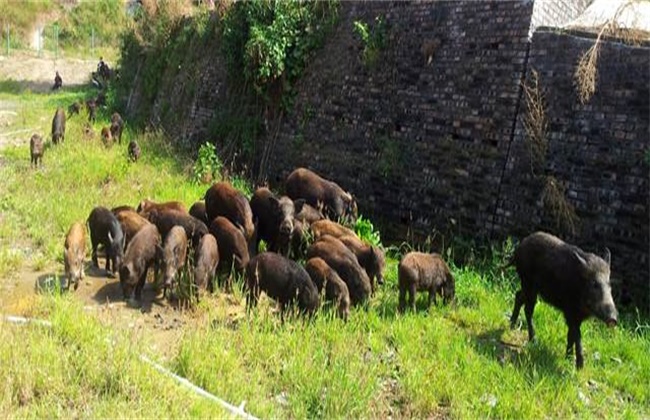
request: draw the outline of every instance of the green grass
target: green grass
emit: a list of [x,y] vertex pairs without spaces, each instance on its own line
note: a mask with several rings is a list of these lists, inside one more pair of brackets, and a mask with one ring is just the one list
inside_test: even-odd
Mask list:
[[[540,302],[535,311],[537,342],[527,344],[525,327],[512,331],[508,326],[516,280],[512,271],[501,274],[495,261],[480,268],[451,266],[457,282],[457,306],[424,308],[424,297],[419,295],[417,312],[397,315],[397,259],[388,258],[385,283],[366,308],[355,308],[346,324],[324,309],[314,320],[290,319],[281,324],[277,314],[262,307],[234,321],[223,299],[202,300],[170,355],[162,362],[173,371],[235,405],[247,400],[246,410],[261,418],[404,418],[445,417],[478,418],[647,418],[650,414],[650,325],[633,314],[622,314],[619,328],[609,329],[593,319],[582,326],[586,368],[576,372],[574,360],[564,358],[566,327],[559,312]],[[39,297],[31,315],[53,321],[54,328],[0,324],[0,375],[5,379],[0,397],[0,415],[16,417],[220,417],[225,414],[211,403],[190,394],[137,360],[142,352],[160,361],[147,330],[131,328],[128,322],[101,323],[71,295]],[[95,205],[136,204],[145,196],[158,200],[178,199],[189,205],[203,194],[207,186],[191,183],[191,162],[176,154],[157,133],[142,134],[127,130],[122,144],[106,151],[98,140],[86,141],[81,136],[82,118],[69,119],[65,144],[46,150],[43,169],[30,170],[28,145],[1,150],[5,164],[0,166],[0,244],[30,243],[51,263],[59,263],[66,228],[75,220],[84,220]],[[54,107],[86,94],[80,91],[56,94],[0,94],[0,99],[20,103],[23,124],[36,126],[47,134]],[[135,165],[126,162],[126,142],[134,137],[143,145],[143,159]],[[24,262],[4,251],[0,252],[0,278]],[[238,292],[231,299],[242,305],[244,297]],[[96,131],[108,121],[105,114],[95,126]]]

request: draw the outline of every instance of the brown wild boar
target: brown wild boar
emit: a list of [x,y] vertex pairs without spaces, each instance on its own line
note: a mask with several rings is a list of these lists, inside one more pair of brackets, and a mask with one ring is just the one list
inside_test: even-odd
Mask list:
[[357,216],[357,207],[356,202],[351,194],[345,191],[336,183],[321,177],[311,170],[304,168],[296,168],[288,177],[286,181],[286,192],[289,197],[293,199],[305,199],[308,204],[315,207],[322,203],[325,214],[333,220],[338,220],[343,219],[354,222]]
[[95,100],[94,99],[90,99],[86,101],[86,105],[88,113],[88,121],[94,123],[96,120],[96,113],[97,105]]
[[[294,230],[294,217],[296,209],[294,201],[285,196],[277,198],[268,188],[262,187],[255,191],[250,203],[254,218],[257,222],[257,237],[256,250],[259,249],[259,244],[260,240],[264,240],[268,245],[267,251],[277,252],[285,256],[289,254],[292,234]],[[305,201],[297,200],[296,203],[300,208]]]
[[204,223],[196,218],[186,213],[173,210],[169,210],[161,212],[155,210],[149,213],[149,220],[156,225],[164,241],[167,237],[168,234],[174,226],[180,226],[184,228],[187,237],[190,242],[192,247],[194,247],[198,244],[201,237],[208,233],[208,229]]
[[68,107],[68,118],[69,118],[73,115],[78,115],[80,112],[83,105],[82,101],[77,101],[73,103]]
[[455,281],[446,263],[439,254],[434,253],[408,252],[400,262],[398,268],[399,305],[399,309],[402,313],[406,306],[406,295],[409,294],[409,306],[415,311],[415,295],[417,291],[428,291],[428,305],[435,301],[436,295],[441,295],[445,303],[453,301],[455,294]]
[[101,130],[101,138],[102,142],[105,147],[111,147],[113,143],[113,138],[110,129],[107,127],[103,127]]
[[124,209],[117,212],[111,210],[118,220],[125,236],[125,249],[128,245],[128,244],[141,228],[151,223],[148,220],[141,216],[133,210],[128,210]]
[[327,301],[332,301],[340,318],[347,320],[349,316],[350,304],[350,298],[348,288],[344,281],[339,277],[338,273],[329,266],[323,259],[316,257],[308,260],[305,266],[307,272],[316,286],[320,294],[324,296]]
[[163,212],[169,210],[173,210],[188,214],[187,210],[184,204],[178,201],[171,201],[167,202],[159,203],[154,202],[148,199],[144,199],[146,200],[141,201],[136,210],[140,214],[145,217],[147,217],[147,214],[152,211],[155,210],[159,212]]
[[256,245],[253,242],[255,230],[252,211],[249,202],[244,195],[227,182],[219,182],[212,185],[205,193],[205,203],[208,220],[213,221],[216,217],[221,216],[225,217],[230,220],[233,224],[242,230],[248,244]]
[[195,252],[194,259],[194,280],[196,285],[199,290],[204,290],[207,288],[211,293],[213,290],[213,284],[212,282],[216,274],[216,271],[219,264],[219,254],[217,242],[213,235],[208,233],[201,238]]
[[310,259],[316,257],[322,258],[331,268],[335,270],[348,287],[351,301],[354,306],[364,302],[371,296],[371,287],[370,280],[365,271],[359,264],[355,255],[339,240],[326,234],[325,236],[312,244],[307,252],[307,258]]
[[119,113],[116,112],[112,114],[111,119],[110,131],[113,138],[117,140],[120,145],[121,143],[121,139],[124,123]]
[[267,296],[279,302],[282,318],[289,305],[295,302],[302,313],[312,314],[319,308],[319,296],[316,287],[306,271],[298,263],[276,253],[264,252],[251,259],[246,268],[246,283],[248,291],[247,308],[256,307],[261,291],[265,292]]
[[159,250],[161,243],[161,237],[155,225],[151,224],[145,226],[137,233],[128,246],[124,257],[124,261],[119,271],[120,284],[122,288],[125,300],[130,299],[135,291],[135,299],[141,301],[142,290],[145,284],[148,271],[150,267],[155,265],[156,271],[158,271],[158,262],[160,258]]
[[141,149],[139,145],[136,140],[133,139],[129,141],[128,148],[128,155],[129,159],[133,162],[137,162],[139,159],[141,155]]
[[355,254],[360,265],[364,268],[370,279],[373,293],[374,293],[376,287],[375,282],[378,286],[383,284],[383,273],[385,266],[385,257],[384,253],[380,248],[367,244],[362,241],[355,235],[345,235],[337,238],[342,242]]
[[66,117],[63,108],[59,107],[56,111],[52,121],[52,132],[51,130],[53,144],[57,145],[60,142],[64,142],[65,133]]
[[321,210],[306,203],[301,198],[302,205],[300,206],[300,210],[296,211],[295,219],[300,221],[305,224],[310,225],[315,222],[321,220],[325,219],[325,217],[321,211]]
[[164,288],[163,297],[167,295],[167,289],[172,287],[177,273],[185,264],[187,256],[188,241],[185,229],[181,226],[173,226],[165,238],[163,248],[159,250],[162,255],[163,285]]
[[65,273],[67,280],[67,288],[70,288],[71,283],[74,283],[74,290],[77,290],[79,283],[84,277],[84,262],[86,250],[86,238],[85,229],[82,223],[76,222],[72,224],[67,233],[64,245],[64,257]]
[[525,310],[529,340],[534,340],[535,336],[532,319],[538,294],[546,302],[562,312],[568,327],[566,354],[571,356],[575,346],[576,366],[579,370],[584,364],[580,328],[583,321],[593,315],[605,322],[609,326],[616,326],[618,314],[611,294],[610,275],[610,263],[611,255],[607,249],[604,259],[592,253],[585,252],[577,247],[566,243],[553,235],[543,232],[536,232],[523,239],[516,249],[512,260],[521,281],[521,289],[516,293],[514,307],[511,319],[511,327],[515,326],[522,304]]
[[31,161],[30,165],[33,167],[38,167],[39,161],[42,167],[42,159],[44,152],[44,143],[42,138],[39,134],[34,134],[30,140],[30,147]]
[[336,222],[329,220],[325,219],[323,220],[317,221],[311,224],[311,230],[315,239],[317,239],[325,235],[329,235],[334,237],[339,238],[343,236],[357,236],[354,231]]
[[203,201],[198,201],[200,202],[196,202],[190,207],[189,214],[194,217],[202,221],[207,225],[209,224],[209,221],[207,216],[205,204]]
[[209,231],[215,238],[217,242],[220,259],[220,267],[225,271],[230,272],[233,267],[239,273],[243,272],[250,259],[246,240],[241,230],[236,227],[229,219],[219,216],[213,220],[209,227]]
[[95,267],[98,267],[97,252],[99,245],[102,245],[106,253],[106,269],[111,275],[119,269],[123,255],[125,238],[120,224],[116,217],[111,211],[104,207],[98,206],[92,210],[87,221],[89,227],[92,247],[92,261]]

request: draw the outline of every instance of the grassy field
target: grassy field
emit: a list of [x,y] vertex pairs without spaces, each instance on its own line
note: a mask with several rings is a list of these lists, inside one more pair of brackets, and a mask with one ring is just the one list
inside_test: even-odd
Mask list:
[[[236,405],[246,400],[246,410],[260,418],[496,417],[501,418],[647,418],[650,414],[650,325],[633,314],[622,314],[619,328],[609,329],[595,320],[582,325],[586,368],[576,372],[573,360],[564,358],[566,327],[560,313],[541,303],[535,311],[537,342],[526,345],[526,329],[509,330],[508,325],[516,280],[512,271],[501,273],[498,259],[483,267],[451,267],[456,279],[457,304],[453,307],[436,306],[426,310],[422,299],[416,313],[397,314],[397,258],[388,258],[386,282],[366,308],[355,308],[346,324],[324,309],[311,323],[297,318],[281,323],[274,311],[263,309],[233,320],[231,307],[243,304],[242,294],[203,301],[195,310],[181,314],[187,319],[178,342],[169,343],[169,351],[155,352],[153,332],[120,322],[101,322],[71,293],[38,296],[24,314],[52,321],[54,327],[0,325],[0,376],[4,377],[0,402],[2,417],[222,417],[225,413],[214,404],[180,388],[138,360],[143,353],[196,384]],[[191,161],[177,155],[157,133],[136,133],[127,128],[124,143],[105,150],[97,136],[89,140],[82,137],[83,115],[68,120],[65,144],[47,149],[42,169],[30,169],[28,144],[10,145],[0,149],[0,283],[20,275],[20,268],[53,266],[62,272],[60,259],[65,232],[72,222],[85,219],[94,206],[136,205],[143,198],[180,200],[189,205],[202,196],[207,186],[191,183]],[[17,117],[7,131],[34,128],[47,135],[55,106],[65,106],[88,93],[82,90],[40,95],[16,89],[11,93],[0,93],[2,103],[13,104]],[[144,156],[137,164],[127,163],[126,150],[127,140],[138,137]],[[96,133],[108,122],[103,114],[94,127]],[[35,251],[26,255],[15,250],[27,244]],[[125,307],[135,318],[152,316]]]

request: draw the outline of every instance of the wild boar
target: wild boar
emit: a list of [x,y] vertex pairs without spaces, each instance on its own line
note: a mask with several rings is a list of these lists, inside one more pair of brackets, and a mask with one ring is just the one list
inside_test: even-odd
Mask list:
[[113,143],[113,138],[109,127],[103,127],[101,130],[101,138],[102,142],[105,147],[111,147]]
[[297,305],[301,312],[307,314],[312,314],[319,308],[319,296],[316,287],[306,271],[298,263],[276,253],[264,252],[251,259],[246,268],[246,283],[248,291],[247,308],[256,307],[261,291],[265,292],[267,296],[279,302],[282,318],[289,305],[297,301]]
[[157,226],[163,240],[166,240],[168,234],[174,226],[180,226],[184,228],[187,237],[193,248],[197,245],[202,236],[208,233],[208,228],[203,222],[192,216],[184,212],[174,211],[176,210],[159,211],[155,210],[149,213],[149,220]]
[[139,230],[150,223],[148,220],[141,216],[133,210],[123,209],[117,212],[113,209],[111,210],[118,220],[125,236],[125,249],[132,239]]
[[159,233],[155,225],[151,224],[142,228],[134,237],[127,248],[124,258],[124,262],[119,270],[119,274],[120,282],[125,300],[130,299],[135,291],[135,299],[141,302],[141,293],[146,281],[147,273],[151,266],[155,264],[157,270],[159,266],[161,238]]
[[580,328],[583,321],[593,315],[605,322],[609,326],[616,326],[618,315],[611,293],[610,276],[610,253],[607,249],[604,259],[592,253],[585,252],[576,246],[571,245],[552,235],[544,232],[536,232],[523,239],[516,249],[512,260],[521,282],[521,289],[516,293],[514,307],[511,319],[511,328],[515,325],[522,305],[524,306],[528,330],[529,341],[534,340],[535,336],[532,319],[538,294],[546,302],[562,312],[568,327],[566,354],[571,356],[575,347],[577,369],[583,368],[584,362]]
[[77,115],[79,114],[83,105],[81,101],[77,101],[73,103],[68,107],[68,118],[76,114]]
[[311,235],[309,230],[308,225],[303,224],[300,220],[294,219],[293,223],[294,225],[293,231],[291,237],[291,256],[294,260],[297,259],[304,259],[308,248],[311,244]]
[[343,236],[356,236],[356,233],[352,230],[336,222],[326,219],[324,220],[317,221],[311,224],[311,230],[315,239],[317,239],[325,235],[329,235],[334,237],[339,238]]
[[38,167],[40,161],[42,167],[42,159],[44,152],[44,144],[43,140],[41,136],[37,134],[33,134],[30,140],[30,152],[31,158],[30,165],[33,167]]
[[86,250],[86,238],[85,229],[82,223],[76,222],[72,224],[67,233],[64,245],[64,257],[65,273],[67,280],[67,288],[69,289],[70,285],[74,282],[74,290],[77,290],[79,283],[84,277],[84,262]]
[[310,259],[316,257],[322,258],[330,267],[334,269],[346,284],[348,288],[352,304],[355,305],[365,302],[369,297],[371,293],[371,287],[370,280],[365,271],[359,264],[355,255],[339,240],[326,234],[325,236],[312,244],[307,252],[307,258]]
[[128,148],[128,155],[129,159],[133,162],[137,162],[139,159],[141,155],[141,149],[139,145],[136,140],[133,139],[129,141]]
[[380,248],[367,244],[362,241],[355,235],[345,235],[338,238],[347,247],[355,254],[359,263],[365,270],[371,280],[372,292],[376,290],[375,282],[378,286],[383,284],[383,273],[385,266],[385,257],[384,253]]
[[316,286],[320,294],[324,296],[327,301],[332,301],[340,318],[347,320],[349,316],[350,304],[350,298],[348,288],[344,281],[339,277],[338,273],[329,266],[323,259],[316,257],[308,260],[305,266],[305,269]]
[[106,263],[105,268],[111,276],[120,267],[123,256],[125,238],[119,222],[114,214],[105,207],[98,206],[92,210],[87,221],[89,227],[92,247],[92,261],[95,267],[98,267],[97,254],[98,245],[102,245],[106,254]]
[[57,144],[64,141],[65,133],[66,117],[63,108],[58,107],[53,118],[52,123],[52,132],[51,130],[53,144]]
[[121,117],[119,113],[116,112],[112,114],[111,119],[110,131],[113,138],[117,140],[120,145],[121,143],[121,138],[124,125],[124,122]]
[[250,259],[246,240],[241,230],[236,227],[229,219],[219,216],[213,220],[209,227],[209,231],[215,238],[217,242],[220,259],[220,266],[225,271],[229,272],[233,267],[239,274],[243,272]]
[[86,101],[86,105],[88,113],[88,121],[94,123],[96,120],[96,113],[97,105],[94,99],[90,99]]
[[167,289],[172,287],[177,273],[185,264],[187,256],[188,241],[185,229],[181,226],[174,226],[167,235],[164,241],[164,245],[162,249],[162,259],[163,281],[164,289],[163,296],[166,296]]
[[133,206],[125,205],[121,205],[119,206],[118,206],[111,208],[111,212],[115,215],[118,216],[119,213],[123,211],[129,211],[136,212],[136,210]]
[[400,312],[404,312],[406,305],[406,295],[409,294],[409,306],[415,311],[415,295],[417,291],[428,291],[428,305],[435,301],[437,295],[441,295],[445,304],[453,301],[455,294],[455,281],[448,266],[439,254],[433,253],[410,252],[401,259],[398,268],[399,308]]
[[301,203],[299,211],[297,207],[294,219],[298,220],[307,225],[310,225],[315,222],[321,220],[325,219],[325,217],[319,209],[308,204],[301,199],[295,201],[294,204],[298,201],[302,202]]
[[190,207],[189,214],[194,217],[202,221],[207,225],[209,224],[208,216],[207,216],[205,203],[202,201],[198,201],[200,202],[196,202]]
[[213,290],[213,286],[212,281],[215,277],[217,268],[219,264],[219,254],[217,242],[213,235],[208,233],[201,238],[195,252],[194,259],[194,282],[199,290],[204,290],[207,288],[211,293]]
[[173,210],[188,214],[187,210],[184,204],[178,201],[171,201],[167,202],[159,203],[154,202],[148,199],[144,199],[146,200],[141,201],[136,210],[137,212],[147,218],[146,214],[154,210],[159,212],[163,212],[169,210]]
[[[287,256],[291,245],[291,238],[294,228],[294,217],[296,209],[294,201],[285,196],[277,198],[268,188],[262,187],[256,190],[250,202],[254,218],[257,222],[257,244],[256,249],[259,249],[259,241],[263,240],[269,245],[267,250]],[[301,207],[304,201],[296,200],[297,205]]]
[[255,245],[253,242],[255,230],[252,211],[249,203],[245,196],[229,183],[225,182],[219,182],[214,184],[206,191],[205,196],[206,212],[209,220],[213,221],[216,217],[221,216],[225,217],[230,220],[233,224],[242,230],[248,244]]
[[340,220],[345,219],[354,222],[357,216],[357,207],[356,202],[352,195],[344,190],[336,183],[321,177],[317,174],[310,170],[305,168],[296,168],[288,177],[286,181],[286,192],[289,197],[293,199],[305,199],[308,204],[315,207],[322,203],[326,215],[334,220]]

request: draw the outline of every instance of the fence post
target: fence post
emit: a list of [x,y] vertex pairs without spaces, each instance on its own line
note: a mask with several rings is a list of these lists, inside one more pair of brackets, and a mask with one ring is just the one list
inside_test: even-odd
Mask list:
[[94,31],[94,27],[92,27],[91,30],[91,55],[94,56],[94,37],[95,39]]
[[58,59],[59,41],[59,27],[57,23],[56,22],[54,26],[55,32],[55,58]]
[[42,57],[43,41],[43,27],[41,26],[39,26],[38,33],[38,39],[37,46],[38,50],[37,52],[38,57]]
[[9,56],[10,52],[10,27],[8,22],[6,25],[6,29],[7,47],[6,45],[7,51],[7,57]]

